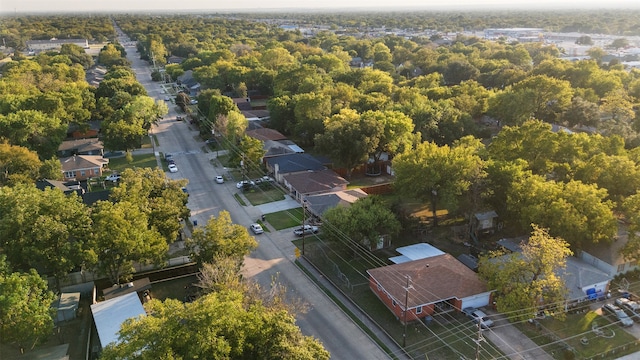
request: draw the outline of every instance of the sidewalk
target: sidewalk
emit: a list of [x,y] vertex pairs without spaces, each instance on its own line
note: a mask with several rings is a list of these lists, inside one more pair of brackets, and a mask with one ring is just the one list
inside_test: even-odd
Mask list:
[[314,283],[319,284],[330,292],[340,302],[343,307],[347,308],[351,314],[364,324],[365,328],[373,333],[378,340],[383,343],[393,353],[393,357],[404,360],[412,359],[404,353],[403,349],[366,314],[358,307],[354,305],[348,297],[347,297],[329,281],[308,261],[303,256],[298,259],[299,264],[305,268],[307,272],[306,275],[311,274],[311,279]]

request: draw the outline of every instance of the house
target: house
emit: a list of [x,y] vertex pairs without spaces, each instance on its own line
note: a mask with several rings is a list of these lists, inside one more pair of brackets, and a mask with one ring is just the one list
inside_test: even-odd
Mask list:
[[128,319],[147,315],[137,294],[138,293],[130,293],[125,295],[101,302],[91,305],[91,310],[97,335],[97,341],[91,340],[97,346],[99,350],[110,344],[118,341],[118,333],[123,322]]
[[85,189],[76,181],[66,182],[54,180],[47,179],[44,179],[36,181],[36,186],[39,190],[43,190],[47,188],[54,188],[58,189],[67,195],[74,193],[82,197],[85,193]]
[[75,155],[104,155],[104,146],[102,142],[97,138],[86,138],[84,139],[66,140],[61,143],[58,149],[57,155],[62,158],[65,157],[69,157]]
[[332,208],[340,206],[349,206],[357,200],[369,195],[360,189],[350,189],[348,190],[343,190],[306,196],[305,199],[307,202],[307,210],[313,215],[321,218],[326,211]]
[[287,139],[287,137],[276,130],[267,128],[254,128],[256,129],[248,130],[245,132],[247,136],[263,141],[265,153],[264,158],[296,153],[304,153],[304,150],[297,145],[292,141]]
[[301,201],[307,196],[316,194],[346,190],[347,183],[349,182],[330,169],[323,169],[318,171],[308,171],[288,174],[283,176],[283,181],[284,185],[289,191],[294,199]]
[[401,322],[405,323],[430,316],[461,310],[467,307],[483,307],[490,303],[491,294],[483,280],[473,271],[449,254],[444,253],[426,258],[390,265],[368,270],[370,288],[375,294]]
[[583,249],[579,252],[578,257],[590,264],[603,271],[612,277],[640,268],[637,261],[625,259],[619,252],[625,246],[628,241],[628,233],[624,225],[620,225],[618,229],[618,234],[615,241],[611,243],[602,242],[595,244],[586,244]]
[[188,94],[190,96],[195,96],[199,93],[201,86],[193,77],[193,70],[188,70],[182,75],[177,78],[177,84],[183,88]]
[[267,170],[278,182],[282,183],[285,175],[302,172],[322,170],[326,168],[321,161],[311,155],[304,153],[292,153],[294,154],[289,154],[267,158],[265,160]]
[[[569,256],[566,259],[566,267],[563,269],[558,269],[556,274],[564,280],[567,291],[567,300],[572,302],[590,299],[602,298],[608,290],[609,284],[614,276],[579,257]],[[524,236],[512,239],[502,239],[497,242],[502,248],[514,252],[522,252],[521,245],[528,240],[528,236]]]
[[76,124],[69,124],[67,131],[67,138],[77,139],[92,138],[97,138],[101,129],[101,121],[88,121],[87,126],[80,126]]
[[99,177],[102,176],[103,169],[108,164],[109,160],[97,155],[75,155],[70,157],[60,159],[65,180],[85,180],[89,178]]

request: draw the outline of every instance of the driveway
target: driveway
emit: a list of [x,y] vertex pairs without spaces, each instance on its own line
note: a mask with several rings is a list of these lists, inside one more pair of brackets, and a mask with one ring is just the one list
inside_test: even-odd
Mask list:
[[488,308],[485,312],[494,320],[494,326],[488,330],[483,331],[483,336],[488,339],[506,355],[509,359],[516,360],[554,360],[552,357],[514,326],[502,315]]

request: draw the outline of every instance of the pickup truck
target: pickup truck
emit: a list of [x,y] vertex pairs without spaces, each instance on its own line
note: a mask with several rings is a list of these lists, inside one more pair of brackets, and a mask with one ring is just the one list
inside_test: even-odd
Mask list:
[[318,226],[305,225],[301,227],[294,230],[294,234],[297,236],[300,236],[314,234],[318,232]]

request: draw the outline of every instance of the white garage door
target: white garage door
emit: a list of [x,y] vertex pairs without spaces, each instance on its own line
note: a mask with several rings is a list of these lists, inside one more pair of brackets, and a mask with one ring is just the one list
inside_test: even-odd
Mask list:
[[490,294],[491,293],[485,293],[463,298],[462,301],[462,309],[469,307],[476,308],[478,308],[486,306],[489,304]]

